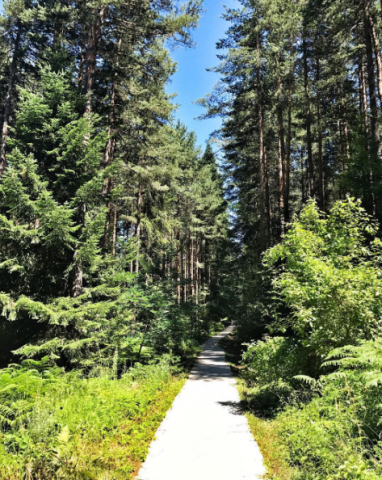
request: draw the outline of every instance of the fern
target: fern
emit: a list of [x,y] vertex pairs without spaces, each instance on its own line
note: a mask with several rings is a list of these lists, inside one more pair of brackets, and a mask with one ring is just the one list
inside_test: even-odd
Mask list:
[[346,377],[347,373],[351,373],[358,372],[366,387],[376,387],[382,383],[382,338],[378,337],[374,340],[366,341],[356,346],[347,346],[333,350],[327,357],[326,361],[323,363],[323,367],[338,367],[339,371],[327,376],[330,378],[342,378]]
[[298,376],[294,376],[293,378],[307,384],[307,385],[315,387],[316,386],[320,383],[319,382],[313,378],[305,375],[296,375]]

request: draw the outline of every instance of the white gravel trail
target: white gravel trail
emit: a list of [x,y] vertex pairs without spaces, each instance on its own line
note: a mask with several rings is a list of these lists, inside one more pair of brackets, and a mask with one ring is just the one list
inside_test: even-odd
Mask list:
[[139,480],[259,480],[266,472],[261,453],[250,431],[246,418],[240,410],[240,401],[235,381],[222,349],[218,344],[219,340],[232,331],[231,327],[206,342],[189,378],[157,432],[156,438],[151,445],[149,455],[138,476]]

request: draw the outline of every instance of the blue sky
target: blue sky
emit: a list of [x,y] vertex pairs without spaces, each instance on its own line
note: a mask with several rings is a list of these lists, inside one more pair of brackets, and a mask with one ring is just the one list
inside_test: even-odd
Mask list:
[[204,147],[211,133],[219,127],[221,123],[220,119],[215,119],[199,121],[194,118],[203,113],[202,107],[193,104],[193,102],[211,92],[215,84],[219,80],[219,76],[205,69],[218,65],[216,42],[224,36],[229,24],[221,16],[224,11],[224,5],[233,8],[239,8],[239,0],[204,0],[204,7],[206,11],[202,15],[198,29],[194,31],[194,36],[197,46],[192,49],[175,49],[171,55],[178,64],[178,70],[168,87],[168,93],[179,93],[174,102],[181,106],[175,115],[190,129],[196,132],[199,144]]

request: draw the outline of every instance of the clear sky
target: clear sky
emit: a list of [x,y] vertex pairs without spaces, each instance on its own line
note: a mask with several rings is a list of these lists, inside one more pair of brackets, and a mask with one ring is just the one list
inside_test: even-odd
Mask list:
[[215,119],[199,121],[194,118],[203,113],[202,107],[192,104],[199,98],[203,97],[208,93],[212,91],[215,84],[219,80],[219,76],[205,70],[218,64],[216,45],[217,41],[224,37],[229,24],[221,16],[224,11],[224,5],[233,8],[239,8],[239,0],[204,0],[204,7],[205,11],[202,15],[198,29],[194,31],[193,37],[198,45],[192,49],[180,49],[179,47],[172,52],[172,56],[178,64],[178,70],[167,89],[169,93],[179,93],[174,102],[180,105],[176,115],[189,129],[196,132],[199,145],[204,146],[211,133],[220,126],[220,119]]

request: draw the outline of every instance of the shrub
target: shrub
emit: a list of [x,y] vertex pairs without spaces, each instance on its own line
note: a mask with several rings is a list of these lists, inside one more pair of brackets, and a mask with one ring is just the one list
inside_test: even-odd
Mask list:
[[281,316],[271,327],[285,331],[290,327],[302,341],[304,345],[313,349],[323,358],[334,348],[357,343],[359,340],[372,338],[375,329],[381,325],[382,311],[382,298],[381,241],[375,237],[377,227],[365,212],[359,202],[349,198],[345,201],[337,202],[326,219],[317,209],[314,201],[309,202],[299,217],[294,220],[282,243],[267,251],[264,263],[273,270],[274,279],[273,284],[274,293],[288,309],[291,313],[287,317]]
[[290,382],[299,370],[298,359],[299,346],[296,340],[282,337],[266,337],[262,340],[248,345],[248,349],[243,355],[244,362],[248,367],[249,377],[259,386],[264,386],[270,383],[277,382],[281,379],[286,382]]
[[375,340],[363,342],[357,346],[348,346],[337,349],[330,353],[324,367],[329,368],[338,367],[335,371],[321,376],[318,385],[321,391],[306,405],[289,405],[284,412],[280,414],[277,421],[280,429],[280,433],[288,449],[291,463],[299,468],[301,479],[327,480],[342,479],[375,480],[382,477],[381,439],[382,433],[382,406],[380,401],[382,394],[382,338],[378,336]]
[[[264,337],[263,340],[249,344],[247,350],[243,355],[243,360],[247,368],[243,375],[247,382],[253,388],[245,394],[251,408],[261,415],[272,415],[282,406],[288,401],[297,396],[296,386],[302,387],[294,378],[298,373],[304,373],[307,369],[307,363],[309,358],[296,340],[292,338],[276,337]],[[302,391],[298,392],[298,396],[307,394],[303,388]]]

